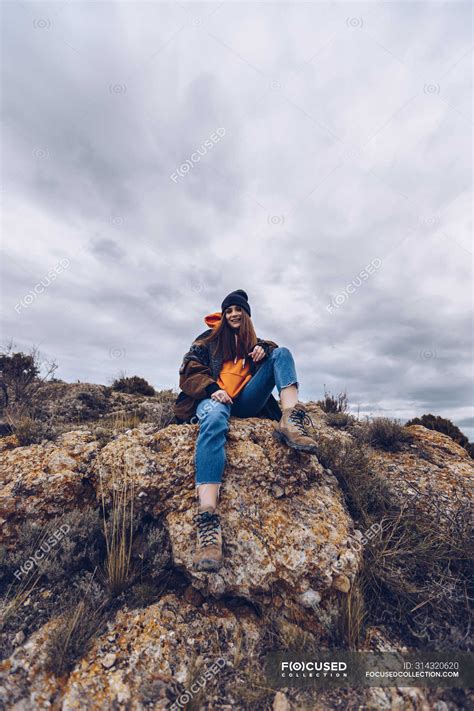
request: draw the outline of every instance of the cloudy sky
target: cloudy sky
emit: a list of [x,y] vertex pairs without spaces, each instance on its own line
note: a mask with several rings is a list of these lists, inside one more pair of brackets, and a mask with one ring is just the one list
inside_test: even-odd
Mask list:
[[428,412],[449,417],[473,439],[472,392],[471,202],[472,198],[472,10],[469,2],[148,2],[3,2],[2,150],[3,306],[2,345],[12,339],[20,351],[39,346],[43,358],[56,358],[62,380],[107,383],[120,371],[142,375],[159,388],[177,387],[180,359],[194,337],[203,330],[203,315],[217,309],[226,293],[240,287],[248,292],[257,333],[290,348],[295,355],[303,399],[322,397],[324,386],[333,392],[347,390],[352,407],[364,415],[387,415],[403,419]]

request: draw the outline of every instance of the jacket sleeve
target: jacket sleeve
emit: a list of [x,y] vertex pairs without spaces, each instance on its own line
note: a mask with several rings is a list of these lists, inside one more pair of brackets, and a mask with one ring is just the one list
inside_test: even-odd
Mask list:
[[180,378],[179,385],[182,391],[195,399],[203,399],[210,396],[221,388],[211,376],[209,365],[209,353],[207,348],[193,343],[190,349],[185,355],[179,371]]
[[259,345],[263,348],[265,352],[265,356],[268,356],[274,349],[278,347],[278,345],[274,342],[270,340],[265,340],[258,338],[257,339],[257,345]]

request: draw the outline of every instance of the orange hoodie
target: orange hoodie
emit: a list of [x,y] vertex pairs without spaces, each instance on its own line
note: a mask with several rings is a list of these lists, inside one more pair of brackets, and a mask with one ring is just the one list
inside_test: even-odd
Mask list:
[[[250,366],[245,357],[240,360],[236,358],[233,360],[224,361],[217,381],[218,385],[233,399],[238,395],[252,377],[250,371]],[[210,328],[216,328],[220,323],[222,316],[221,312],[215,312],[205,317],[204,321]],[[238,338],[236,333],[236,339]]]

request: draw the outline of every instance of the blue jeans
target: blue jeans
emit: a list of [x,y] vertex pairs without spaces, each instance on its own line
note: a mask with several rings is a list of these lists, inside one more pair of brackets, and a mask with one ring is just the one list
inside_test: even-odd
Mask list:
[[252,377],[231,405],[220,403],[209,397],[199,402],[196,412],[200,427],[197,440],[194,460],[195,466],[195,485],[207,483],[221,483],[226,462],[225,447],[230,415],[243,418],[256,416],[265,404],[276,386],[279,394],[284,387],[291,385],[298,385],[296,371],[292,354],[287,348],[278,347],[262,362],[257,372]]

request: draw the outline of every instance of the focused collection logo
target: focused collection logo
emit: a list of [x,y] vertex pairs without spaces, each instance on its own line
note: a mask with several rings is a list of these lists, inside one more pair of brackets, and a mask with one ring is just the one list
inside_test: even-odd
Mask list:
[[334,677],[336,678],[347,677],[347,663],[343,661],[324,661],[310,660],[308,661],[280,661],[280,668],[281,676],[290,678],[296,676],[310,677]]
[[420,652],[412,654],[402,654],[398,652],[370,652],[339,650],[320,650],[316,653],[294,652],[271,652],[266,655],[266,674],[270,682],[277,687],[311,688],[327,688],[383,686],[417,686],[469,688],[474,685],[474,654],[461,652],[454,653],[428,652]]

